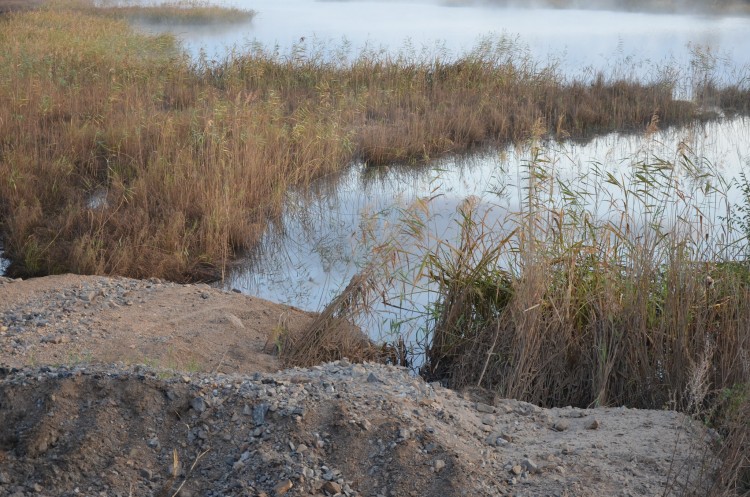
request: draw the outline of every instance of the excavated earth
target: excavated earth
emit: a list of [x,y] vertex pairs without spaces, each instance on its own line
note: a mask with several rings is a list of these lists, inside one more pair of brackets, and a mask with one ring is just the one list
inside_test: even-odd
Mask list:
[[683,495],[686,487],[699,495],[715,462],[711,451],[712,437],[697,423],[676,412],[636,410],[621,407],[544,409],[516,400],[483,401],[473,392],[456,392],[423,381],[408,370],[393,366],[343,360],[310,368],[281,370],[272,352],[279,329],[300,330],[313,316],[303,311],[203,285],[180,285],[158,281],[65,275],[23,281],[0,278],[0,496],[348,496],[642,496]]

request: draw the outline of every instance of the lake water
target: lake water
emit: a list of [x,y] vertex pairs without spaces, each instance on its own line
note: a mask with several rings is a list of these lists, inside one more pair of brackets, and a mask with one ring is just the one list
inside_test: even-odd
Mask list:
[[203,49],[209,58],[221,58],[231,46],[241,48],[255,42],[270,48],[277,46],[283,55],[304,38],[306,44],[339,47],[346,42],[354,55],[364,47],[385,49],[395,53],[407,45],[417,54],[424,48],[430,53],[442,51],[452,55],[464,53],[486,37],[508,36],[540,63],[556,60],[564,74],[571,76],[589,76],[596,71],[648,78],[662,74],[654,68],[689,68],[696,55],[708,51],[717,57],[715,70],[720,78],[734,78],[733,72],[750,64],[750,17],[629,13],[611,11],[498,8],[479,3],[459,6],[433,1],[405,1],[221,0],[214,3],[252,9],[258,13],[253,20],[232,25],[191,26],[143,25],[145,29],[156,32],[175,31],[194,55]]

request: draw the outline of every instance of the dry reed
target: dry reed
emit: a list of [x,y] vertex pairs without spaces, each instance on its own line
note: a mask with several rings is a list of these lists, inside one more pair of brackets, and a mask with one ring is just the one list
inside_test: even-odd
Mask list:
[[582,138],[615,130],[643,130],[656,114],[664,125],[685,123],[694,117],[695,106],[672,99],[672,82],[641,83],[598,79],[592,84],[564,83],[552,67],[538,67],[508,39],[486,40],[470,53],[458,58],[363,53],[355,57],[336,57],[301,43],[288,55],[257,48],[229,55],[221,62],[189,61],[170,36],[152,37],[132,31],[124,22],[97,14],[97,7],[85,2],[51,2],[46,10],[11,14],[0,22],[0,40],[6,49],[0,57],[0,230],[5,238],[5,255],[13,260],[9,273],[26,276],[64,272],[156,276],[179,281],[219,278],[236,255],[253,247],[269,220],[280,214],[285,191],[291,186],[305,186],[318,177],[337,173],[358,158],[370,164],[415,163],[478,146],[527,139],[539,121],[551,137]]

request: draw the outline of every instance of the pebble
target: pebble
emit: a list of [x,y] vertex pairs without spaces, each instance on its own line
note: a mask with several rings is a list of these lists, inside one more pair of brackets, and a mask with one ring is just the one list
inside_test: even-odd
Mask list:
[[260,426],[265,424],[265,418],[271,406],[267,403],[261,403],[253,408],[252,415],[253,420],[256,426]]
[[196,397],[192,400],[190,404],[193,409],[198,413],[203,413],[206,409],[206,403],[204,399],[205,398],[198,396],[200,397]]
[[569,422],[564,420],[559,420],[553,424],[551,428],[555,431],[562,432],[568,430],[570,426]]
[[326,481],[321,488],[325,492],[330,495],[335,495],[341,493],[342,487],[337,482],[331,481]]
[[540,470],[539,469],[538,465],[532,460],[528,458],[526,458],[521,461],[521,467],[526,471],[530,473],[536,473]]
[[289,478],[278,483],[274,488],[274,493],[277,497],[285,494],[293,488],[293,484]]
[[494,425],[496,420],[495,416],[491,414],[487,414],[483,416],[481,420],[482,424],[487,425]]

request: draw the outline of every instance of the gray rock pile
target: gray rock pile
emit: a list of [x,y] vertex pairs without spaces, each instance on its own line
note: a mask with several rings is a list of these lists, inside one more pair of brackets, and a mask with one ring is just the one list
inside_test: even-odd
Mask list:
[[7,496],[272,496],[466,496],[661,495],[709,466],[700,430],[684,416],[668,411],[640,411],[622,408],[587,410],[567,408],[549,410],[513,400],[501,400],[492,405],[466,399],[455,392],[422,381],[403,368],[373,364],[352,364],[344,360],[307,369],[291,369],[272,374],[239,375],[170,373],[141,367],[106,366],[49,367],[25,369],[0,368],[0,495]]

